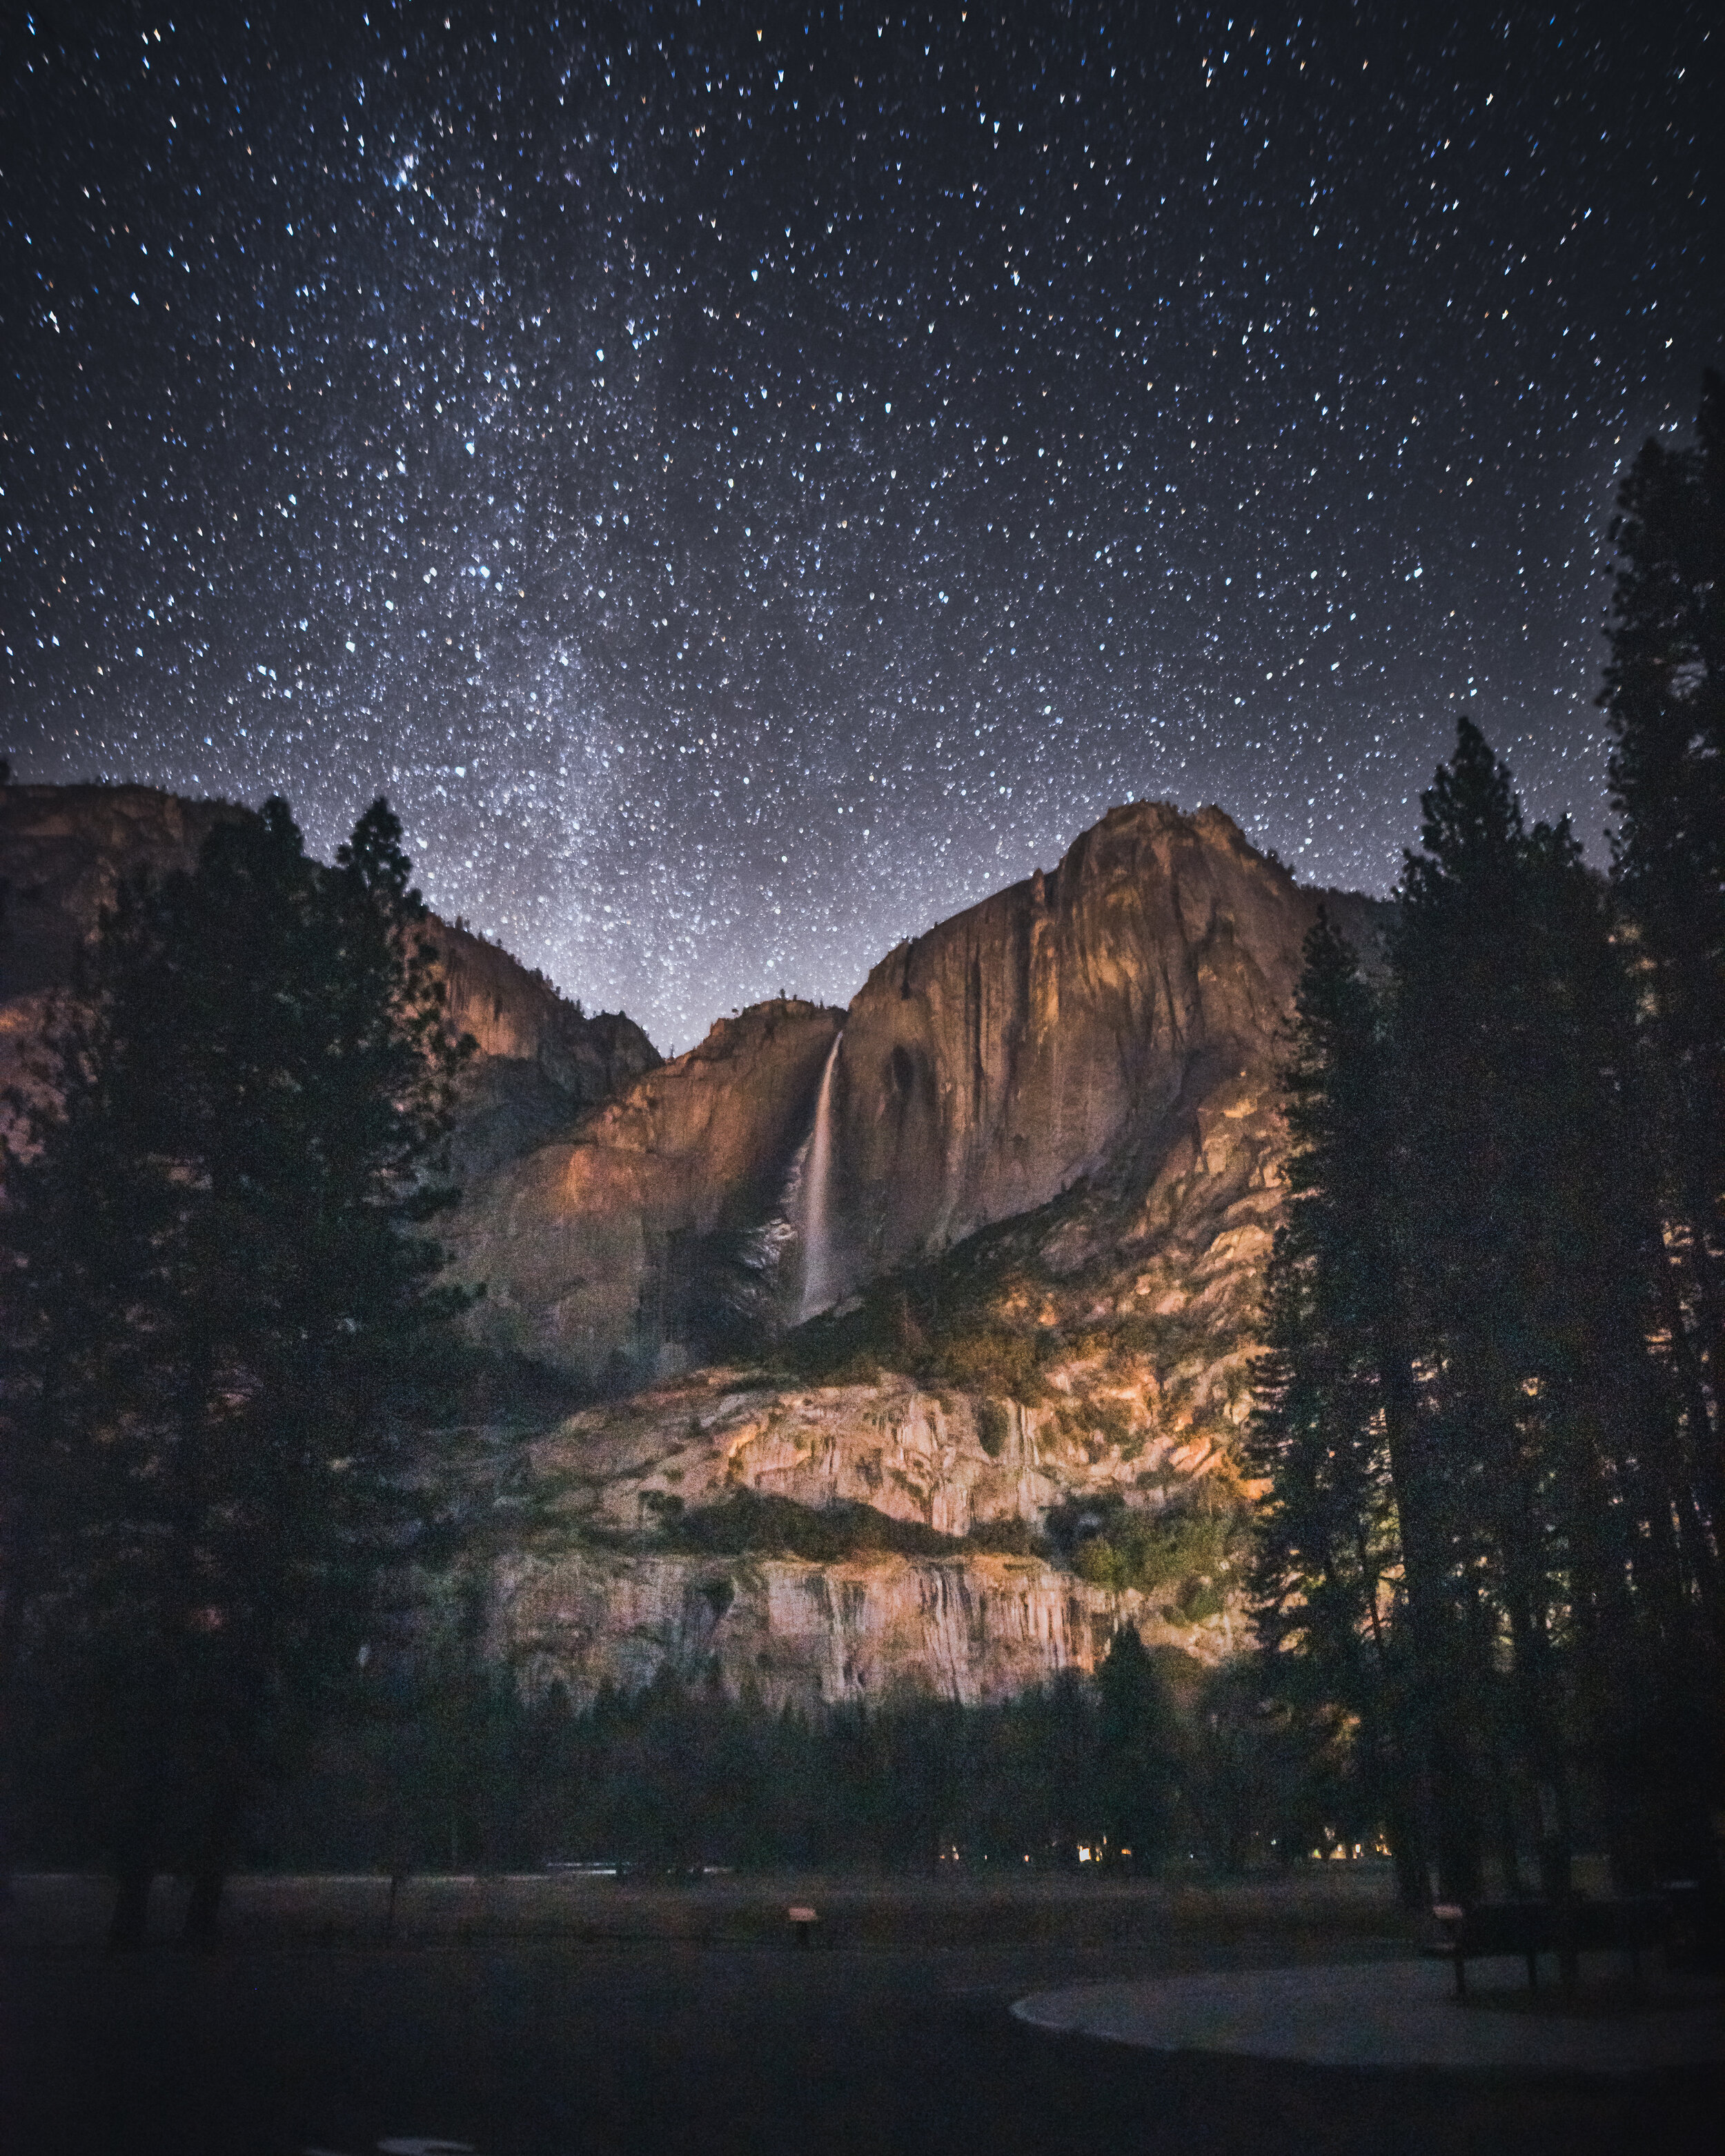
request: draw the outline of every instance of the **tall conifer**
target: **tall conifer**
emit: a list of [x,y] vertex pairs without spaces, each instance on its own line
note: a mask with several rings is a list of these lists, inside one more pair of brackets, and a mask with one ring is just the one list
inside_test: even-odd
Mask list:
[[[121,1879],[116,1943],[140,1937],[151,1872],[172,1860],[194,1876],[190,1930],[207,1933],[240,1824],[265,1781],[288,1767],[357,1642],[377,1568],[402,1550],[421,1501],[418,1462],[387,1404],[407,1338],[454,1306],[434,1281],[437,1251],[415,1229],[441,1201],[429,1167],[444,1124],[455,1061],[394,818],[377,803],[329,871],[308,860],[284,803],[270,802],[259,817],[217,827],[193,872],[130,887],[105,924],[60,1041],[55,1095],[8,1173],[9,1395],[35,1466],[30,1552],[37,1661],[84,1739],[83,1774]],[[20,1634],[30,1620],[21,1598],[8,1614]]]
[[1358,1723],[1362,1766],[1386,1822],[1407,1899],[1423,1899],[1427,1864],[1435,1861],[1444,1892],[1466,1895],[1477,1888],[1479,1861],[1471,1723],[1452,1611],[1445,1528],[1416,1394],[1409,1309],[1409,1224],[1403,1207],[1395,1089],[1381,994],[1362,977],[1353,952],[1322,911],[1307,943],[1283,1091],[1290,1139],[1288,1211],[1271,1261],[1253,1453],[1271,1489],[1260,1521],[1256,1618],[1266,1642],[1301,1656]]
[[1182,1774],[1178,1717],[1168,1688],[1133,1625],[1119,1625],[1097,1675],[1097,1810],[1110,1849],[1142,1872],[1156,1873],[1170,1856]]

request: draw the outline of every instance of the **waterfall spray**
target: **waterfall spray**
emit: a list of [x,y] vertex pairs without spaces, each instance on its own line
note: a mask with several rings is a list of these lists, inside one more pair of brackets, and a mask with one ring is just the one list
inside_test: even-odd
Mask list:
[[817,1100],[815,1119],[803,1175],[802,1231],[803,1250],[803,1286],[798,1314],[799,1322],[829,1306],[835,1299],[835,1285],[832,1279],[829,1214],[832,1159],[832,1098],[835,1070],[843,1036],[841,1032],[834,1040],[824,1067]]

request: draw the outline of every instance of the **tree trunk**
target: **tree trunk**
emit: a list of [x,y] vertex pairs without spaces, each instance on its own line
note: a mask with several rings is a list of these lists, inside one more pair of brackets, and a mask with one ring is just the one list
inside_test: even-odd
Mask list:
[[191,1873],[191,1890],[179,1941],[182,1948],[198,1951],[212,1950],[217,1942],[218,1918],[235,1839],[235,1830],[245,1807],[230,1783],[211,1791],[205,1820],[195,1845]]
[[1481,1885],[1481,1832],[1471,1766],[1473,1743],[1465,1695],[1468,1671],[1454,1613],[1445,1606],[1445,1561],[1440,1522],[1409,1356],[1398,1342],[1384,1348],[1379,1363],[1391,1476],[1396,1496],[1417,1705],[1423,1725],[1419,1732],[1432,1811],[1430,1844],[1436,1862],[1440,1892],[1448,1900],[1465,1902],[1477,1898]]
[[[18,1732],[26,1621],[41,1573],[50,1477],[49,1464],[59,1426],[59,1344],[52,1332],[43,1349],[44,1376],[35,1414],[17,1416],[13,1426],[16,1479],[11,1494],[9,1531],[0,1554],[0,1900],[10,1900],[20,1768]],[[20,1426],[27,1434],[21,1445],[18,1441]]]
[[1383,1745],[1373,1737],[1368,1737],[1368,1756],[1384,1830],[1393,1858],[1401,1907],[1410,1913],[1427,1911],[1432,1900],[1429,1849],[1421,1829],[1416,1792],[1399,1745]]
[[219,1856],[202,1860],[192,1876],[191,1891],[179,1942],[184,1948],[200,1951],[212,1950],[217,1943],[217,1922],[226,1879],[226,1861]]
[[140,1856],[122,1857],[117,1870],[117,1892],[106,1943],[110,1953],[137,1950],[146,1943],[149,1901],[154,1873],[149,1859]]

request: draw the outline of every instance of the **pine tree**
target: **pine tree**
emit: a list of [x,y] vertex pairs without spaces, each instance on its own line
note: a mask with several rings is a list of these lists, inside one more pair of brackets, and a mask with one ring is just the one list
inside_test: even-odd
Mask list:
[[1180,1718],[1165,1684],[1133,1625],[1123,1624],[1117,1630],[1096,1680],[1098,1705],[1098,1812],[1109,1848],[1142,1873],[1160,1871],[1172,1851],[1182,1774]]
[[[1423,797],[1422,851],[1408,856],[1393,944],[1394,1050],[1405,1127],[1404,1187],[1420,1237],[1415,1332],[1429,1370],[1430,1450],[1445,1519],[1456,1531],[1452,1553],[1469,1671],[1493,1752],[1494,1785],[1507,1796],[1495,1822],[1504,1870],[1516,1876],[1522,1781],[1528,1774],[1566,1819],[1568,1792],[1547,1680],[1553,1584],[1544,1527],[1545,1459],[1531,1431],[1525,1385],[1532,1351],[1527,1290],[1543,1258],[1536,1232],[1545,1165],[1535,1081],[1537,1012],[1528,997],[1524,827],[1509,776],[1471,721],[1462,719],[1454,757]],[[1491,1679],[1501,1663],[1511,1672],[1509,1697]]]
[[1360,1768],[1386,1822],[1405,1899],[1423,1901],[1428,1860],[1435,1857],[1445,1892],[1472,1893],[1480,1875],[1471,1730],[1440,1493],[1429,1462],[1412,1363],[1409,1272],[1417,1258],[1402,1202],[1396,1089],[1381,995],[1361,976],[1354,953],[1322,911],[1307,945],[1282,1091],[1290,1139],[1287,1217],[1275,1245],[1266,1283],[1266,1339],[1250,1446],[1255,1467],[1271,1484],[1259,1522],[1255,1616],[1266,1645],[1304,1661],[1320,1692],[1357,1720]]
[[388,1405],[408,1341],[456,1307],[434,1281],[439,1254],[418,1229],[444,1199],[429,1169],[444,1129],[456,1063],[396,823],[379,802],[328,871],[309,861],[284,803],[259,815],[213,831],[194,871],[122,892],[59,1040],[57,1096],[8,1171],[9,1394],[29,1429],[28,1604],[8,1603],[8,1617],[80,1704],[87,1778],[121,1881],[116,1943],[141,1937],[151,1873],[172,1859],[194,1876],[190,1931],[208,1934],[240,1825],[264,1784],[291,1764],[357,1645],[379,1566],[399,1557],[428,1499],[418,1461]]

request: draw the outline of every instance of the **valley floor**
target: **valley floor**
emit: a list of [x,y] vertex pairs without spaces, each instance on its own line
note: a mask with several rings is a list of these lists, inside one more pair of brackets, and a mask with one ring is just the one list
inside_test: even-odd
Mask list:
[[[226,1945],[206,1958],[160,1947],[114,1962],[94,1942],[100,1897],[77,1882],[19,1881],[0,1970],[0,2112],[8,2145],[39,2156],[227,2156],[321,2150],[360,2156],[388,2142],[465,2143],[485,2156],[713,2156],[988,2150],[994,2156],[1165,2150],[1182,2155],[1559,2151],[1568,2156],[1710,2148],[1722,2083],[1717,2073],[1676,2072],[1614,2082],[1349,2071],[1185,2054],[1163,2056],[1024,2028],[1009,2011],[1027,1992],[1189,1971],[1405,1959],[1411,1944],[1383,1881],[1360,1875],[1207,1892],[1086,1879],[1013,1882],[715,1881],[686,1889],[540,1881],[538,1907],[558,1911],[557,1937],[525,1936],[526,1882],[511,1911],[454,1882],[424,1890],[466,1916],[448,1925],[399,1907],[398,1943],[362,1937],[362,1883],[238,1892]],[[824,1943],[805,1953],[791,1945],[784,1908],[804,1898],[822,1910]],[[303,1925],[334,1893],[356,1922]]]

